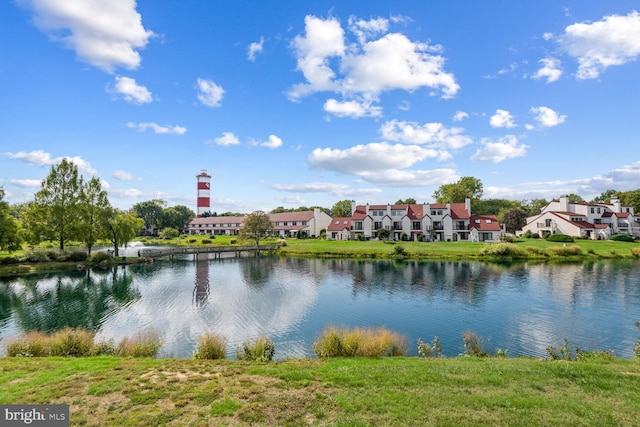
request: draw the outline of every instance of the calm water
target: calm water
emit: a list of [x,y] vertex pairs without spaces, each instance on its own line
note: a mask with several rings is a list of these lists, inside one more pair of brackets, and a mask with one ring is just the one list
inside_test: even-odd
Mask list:
[[265,257],[249,257],[197,261],[189,260],[98,270],[32,276],[0,281],[0,335],[5,343],[22,332],[37,330],[52,331],[68,326],[96,330],[99,338],[119,340],[139,332],[156,331],[163,339],[162,356],[183,358],[192,356],[198,337],[208,330],[228,337],[229,356],[233,357],[234,349],[247,339],[267,335],[277,343],[276,358],[314,356],[310,346],[326,325],[372,327],[383,326],[406,335],[415,356],[418,337],[429,342],[438,334],[446,355],[454,356],[463,352],[461,334],[468,329],[483,337],[486,350],[507,349],[510,356],[524,355],[546,357],[546,346],[562,346],[564,338],[583,349],[612,349],[617,357],[633,358],[632,349],[640,334],[634,323],[640,320],[640,262],[629,261],[560,265],[538,264],[520,264],[508,266],[470,262],[412,262],[288,259]]

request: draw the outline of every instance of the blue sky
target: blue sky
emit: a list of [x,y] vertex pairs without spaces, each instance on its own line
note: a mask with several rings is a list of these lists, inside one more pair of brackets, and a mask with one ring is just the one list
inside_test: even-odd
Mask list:
[[576,193],[588,200],[608,189],[624,191],[640,188],[640,4],[636,1],[454,1],[450,2],[384,1],[242,1],[224,2],[149,0],[21,0],[0,2],[0,182],[10,203],[29,202],[54,163],[65,157],[73,160],[86,177],[100,177],[113,205],[123,208],[154,197],[195,208],[197,174],[205,168],[212,176],[212,211],[250,212],[254,210],[317,205],[327,207],[344,198],[374,204],[412,197],[420,203],[433,201],[432,194],[439,186],[469,175],[482,180],[485,198],[532,199]]

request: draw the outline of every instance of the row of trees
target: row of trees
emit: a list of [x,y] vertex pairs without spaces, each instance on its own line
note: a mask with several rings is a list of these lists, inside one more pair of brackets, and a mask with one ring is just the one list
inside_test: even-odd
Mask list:
[[119,247],[124,246],[143,230],[155,230],[163,227],[180,229],[194,216],[193,212],[184,206],[166,207],[166,202],[156,199],[136,204],[129,212],[112,207],[98,178],[94,177],[87,181],[82,178],[73,162],[64,159],[57,165],[52,166],[50,173],[41,183],[41,188],[35,195],[33,201],[20,206],[11,207],[3,201],[4,192],[0,187],[0,248],[4,250],[18,250],[24,241],[34,245],[44,241],[56,241],[61,252],[71,242],[82,242],[90,253],[98,241],[109,241],[113,246],[115,255],[119,256]]

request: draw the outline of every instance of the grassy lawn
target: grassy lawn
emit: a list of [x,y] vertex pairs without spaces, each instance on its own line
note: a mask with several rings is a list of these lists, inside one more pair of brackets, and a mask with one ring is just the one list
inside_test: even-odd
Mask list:
[[91,358],[0,358],[0,403],[70,404],[71,425],[102,426],[267,425],[396,426],[450,425],[463,426],[637,425],[640,408],[640,360],[625,360],[554,361],[524,358],[479,358],[467,357],[440,359],[401,358],[362,358],[289,360],[277,363],[162,359],[130,359],[110,357]]

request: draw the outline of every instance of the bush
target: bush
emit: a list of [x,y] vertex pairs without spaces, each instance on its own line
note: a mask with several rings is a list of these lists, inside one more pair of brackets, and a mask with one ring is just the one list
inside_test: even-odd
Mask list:
[[362,356],[367,357],[392,356],[401,356],[405,354],[406,350],[406,338],[399,334],[390,331],[385,328],[371,329],[363,329],[359,328],[351,329],[338,328],[331,326],[324,329],[319,339],[313,343],[312,347],[315,353],[320,357],[341,357],[345,356],[350,357]]
[[396,256],[403,257],[407,255],[407,252],[405,248],[400,244],[396,244],[394,247],[394,255]]
[[464,343],[465,354],[470,356],[481,357],[486,357],[487,355],[482,346],[483,339],[475,333],[471,331],[466,331],[462,334],[462,338]]
[[631,235],[627,234],[616,234],[611,236],[609,240],[616,241],[624,242],[628,242],[632,243],[636,241],[635,240]]
[[548,256],[548,255],[544,249],[537,247],[533,246],[535,247],[526,247],[526,250],[531,254],[544,257]]
[[232,244],[237,244],[237,238],[230,238],[229,243]]
[[281,246],[287,246],[287,242],[286,239],[278,239],[277,242],[278,245]]
[[118,345],[116,351],[116,355],[123,357],[155,357],[157,354],[161,346],[160,337],[155,333],[151,332],[144,334],[138,334],[131,339],[126,336]]
[[109,340],[104,340],[94,343],[91,354],[94,356],[107,355],[111,356],[116,355],[116,350],[113,339]]
[[[637,258],[640,258],[640,248],[636,247],[637,248],[632,248],[631,251],[632,255]],[[0,261],[1,263],[1,259]]]
[[49,257],[45,251],[35,251],[27,254],[26,259],[26,261],[31,262],[46,262],[50,261]]
[[572,245],[574,246],[551,246],[546,249],[551,255],[564,257],[571,256],[577,256],[582,255],[582,249],[578,246]]
[[236,349],[236,359],[240,360],[253,361],[268,362],[272,360],[275,354],[275,350],[276,344],[267,337],[261,337],[253,341],[246,341],[243,343],[241,348]]
[[50,349],[49,337],[45,334],[40,332],[32,332],[8,344],[6,347],[7,356],[12,357],[44,357],[49,355]]
[[83,251],[74,251],[68,254],[68,259],[75,262],[86,261],[87,257],[87,253]]
[[422,234],[418,234],[417,238],[419,242],[423,242],[425,239],[425,235],[421,233]]
[[482,256],[502,257],[521,258],[526,257],[526,253],[521,249],[515,245],[511,243],[489,243],[491,244],[486,244],[480,249],[479,254]]
[[0,265],[5,265],[19,263],[19,258],[18,258],[14,256],[8,256],[0,258]]
[[91,355],[93,346],[94,333],[85,330],[77,329],[72,329],[68,327],[54,333],[49,339],[51,356],[78,357],[83,357]]
[[103,261],[111,262],[113,261],[113,257],[110,253],[106,252],[97,252],[91,256],[90,260],[94,263],[99,263]]
[[512,243],[516,243],[517,241],[517,240],[514,236],[505,234],[501,234],[500,239],[501,242]]
[[436,357],[442,357],[442,349],[440,343],[439,338],[436,334],[431,344],[424,342],[420,337],[418,340],[418,354],[422,357],[429,357],[427,358]]
[[572,236],[561,234],[549,234],[546,238],[547,241],[554,242],[574,242],[574,238]]
[[226,359],[226,345],[227,343],[226,338],[220,335],[207,332],[204,335],[198,338],[198,345],[194,354],[194,359],[205,359],[209,360],[218,359]]
[[169,227],[166,227],[161,230],[159,234],[159,237],[163,239],[170,239],[178,237],[180,234],[178,229]]
[[212,242],[212,240],[208,238],[204,238],[206,239],[202,239],[201,242],[203,244],[211,244]]
[[189,238],[188,241],[188,243],[192,243],[190,244],[196,243],[197,239],[193,238]]

